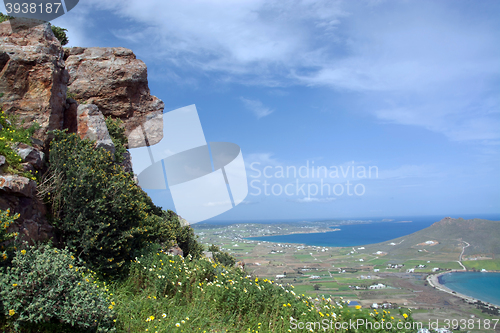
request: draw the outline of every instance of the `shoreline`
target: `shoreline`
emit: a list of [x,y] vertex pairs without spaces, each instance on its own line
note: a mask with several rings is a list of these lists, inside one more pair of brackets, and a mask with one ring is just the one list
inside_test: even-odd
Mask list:
[[500,305],[495,304],[484,301],[471,296],[466,295],[453,290],[447,287],[439,282],[439,277],[446,274],[451,273],[467,272],[467,270],[452,270],[448,271],[435,274],[431,274],[427,276],[426,280],[430,286],[438,290],[463,299],[469,302],[474,303],[479,301],[491,307],[495,308],[500,309]]
[[[331,232],[340,231],[341,229],[336,228],[334,229],[321,231],[317,230],[305,231],[295,231],[287,233],[281,234],[274,234],[268,235],[254,236],[245,238],[245,239],[252,240],[251,238],[262,237],[263,237],[284,236],[298,234],[306,234],[319,233],[317,234],[323,233],[327,233]],[[292,243],[295,244],[300,244],[298,243]]]

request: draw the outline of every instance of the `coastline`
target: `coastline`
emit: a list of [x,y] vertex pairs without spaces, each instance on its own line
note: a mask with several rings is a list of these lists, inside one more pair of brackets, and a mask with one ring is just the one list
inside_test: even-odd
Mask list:
[[336,228],[335,229],[327,230],[320,230],[316,229],[308,231],[294,231],[287,233],[280,233],[268,235],[265,235],[248,237],[245,239],[252,240],[251,238],[260,237],[265,237],[280,236],[284,236],[296,234],[306,234],[319,233],[317,234],[323,233],[327,233],[332,232],[339,231],[342,229]]
[[467,270],[451,270],[449,271],[443,272],[436,274],[432,274],[428,275],[426,279],[430,286],[436,289],[458,297],[463,299],[468,302],[474,303],[479,301],[491,307],[495,308],[500,309],[499,305],[487,302],[455,291],[447,287],[439,282],[439,277],[446,274],[450,273],[463,272],[467,272]]

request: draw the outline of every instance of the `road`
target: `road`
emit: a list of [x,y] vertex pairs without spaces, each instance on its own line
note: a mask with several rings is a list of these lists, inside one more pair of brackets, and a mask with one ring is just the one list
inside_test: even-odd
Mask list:
[[459,257],[459,261],[456,261],[462,266],[463,270],[467,270],[465,266],[463,265],[461,261],[462,261],[462,257],[464,253],[465,249],[466,248],[470,246],[471,245],[467,242],[463,241],[467,245],[463,247],[462,251]]

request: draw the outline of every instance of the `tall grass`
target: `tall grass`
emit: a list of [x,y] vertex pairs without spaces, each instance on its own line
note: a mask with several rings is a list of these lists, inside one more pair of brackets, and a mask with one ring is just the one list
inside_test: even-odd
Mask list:
[[[340,323],[359,320],[374,323],[391,322],[395,329],[343,330],[341,332],[415,332],[416,330],[396,329],[397,322],[412,324],[411,312],[402,309],[400,313],[363,309],[356,307],[348,307],[348,301],[342,299],[318,298],[314,299],[295,294],[293,286],[285,286],[272,281],[251,276],[241,269],[220,265],[206,258],[195,260],[163,253],[153,246],[150,252],[138,257],[132,264],[129,276],[126,280],[115,284],[111,288],[116,301],[117,323],[117,330],[123,332],[289,332],[300,322],[306,323],[327,322],[334,327],[336,322]],[[312,330],[297,328],[292,331],[309,332]],[[313,332],[322,331],[317,328]]]

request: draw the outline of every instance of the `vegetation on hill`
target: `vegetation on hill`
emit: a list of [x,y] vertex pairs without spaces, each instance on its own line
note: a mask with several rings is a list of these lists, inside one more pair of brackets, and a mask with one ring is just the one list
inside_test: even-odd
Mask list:
[[[134,260],[128,279],[113,290],[116,297],[117,325],[118,331],[143,332],[288,332],[292,329],[301,332],[320,331],[316,323],[321,323],[321,329],[327,323],[332,332],[344,323],[359,321],[367,324],[368,329],[361,325],[357,330],[349,329],[345,332],[417,332],[403,327],[413,327],[411,312],[406,309],[389,311],[361,309],[360,307],[348,307],[348,301],[342,299],[334,300],[327,298],[312,299],[295,293],[293,286],[285,286],[266,279],[251,276],[241,269],[216,263],[206,258],[191,260],[156,251],[153,245],[147,252]],[[305,326],[308,322],[311,329],[297,329],[301,325]],[[381,326],[383,322],[385,329],[372,329]]]

